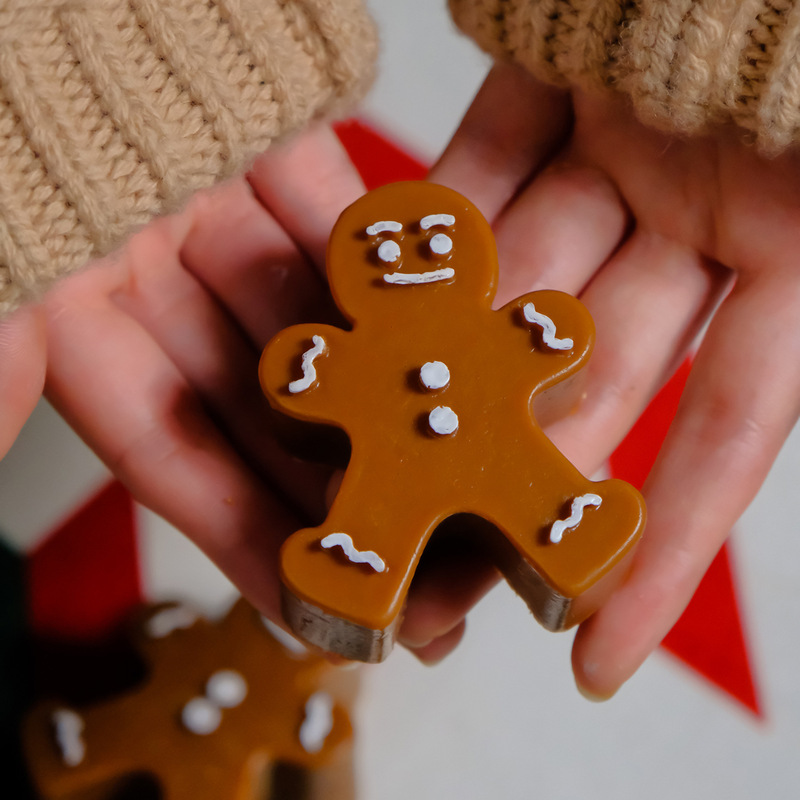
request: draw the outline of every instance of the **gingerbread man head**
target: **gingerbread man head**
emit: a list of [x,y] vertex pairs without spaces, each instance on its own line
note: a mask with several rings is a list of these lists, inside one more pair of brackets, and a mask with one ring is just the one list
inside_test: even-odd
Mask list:
[[[328,270],[333,297],[351,322],[375,309],[402,314],[409,301],[409,289],[413,287],[414,303],[424,303],[434,313],[448,313],[444,309],[465,303],[490,305],[495,293],[498,272],[496,251],[491,229],[476,207],[457,192],[443,186],[421,182],[406,182],[376,189],[347,208],[334,227],[328,246]],[[470,253],[470,269],[459,269],[465,253]]]

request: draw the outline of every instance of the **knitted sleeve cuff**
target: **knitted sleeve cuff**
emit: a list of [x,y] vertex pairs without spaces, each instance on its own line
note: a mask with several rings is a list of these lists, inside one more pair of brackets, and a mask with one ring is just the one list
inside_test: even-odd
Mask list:
[[241,170],[274,140],[298,129],[314,117],[338,112],[361,96],[371,81],[376,51],[376,33],[360,0],[18,0],[0,3],[0,317],[47,287],[54,279],[113,249],[134,229],[154,216],[177,208],[194,191]]
[[792,0],[448,0],[456,24],[494,57],[516,61],[544,81],[587,88],[610,87],[629,95],[641,120],[672,132],[699,133],[713,123],[733,122],[751,133],[765,152],[776,152],[800,139],[800,5]]

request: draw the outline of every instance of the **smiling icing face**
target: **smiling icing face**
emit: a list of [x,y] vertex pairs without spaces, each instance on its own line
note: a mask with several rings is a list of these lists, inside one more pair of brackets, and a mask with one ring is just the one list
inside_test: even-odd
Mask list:
[[356,312],[363,304],[392,306],[409,300],[408,293],[417,294],[427,302],[456,302],[466,291],[478,302],[492,300],[496,278],[496,253],[489,225],[473,205],[450,189],[425,182],[407,182],[373,190],[351,206],[343,213],[332,234],[328,252],[328,267],[331,286],[338,303],[347,316],[356,316]]

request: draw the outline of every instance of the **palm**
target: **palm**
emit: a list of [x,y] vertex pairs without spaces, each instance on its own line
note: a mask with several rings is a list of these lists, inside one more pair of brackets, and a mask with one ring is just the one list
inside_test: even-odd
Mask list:
[[191,537],[263,612],[278,620],[277,550],[286,535],[301,525],[297,516],[320,516],[327,473],[284,457],[270,436],[266,405],[258,385],[257,362],[266,340],[287,324],[330,316],[328,296],[320,270],[328,231],[338,213],[364,189],[329,130],[311,132],[288,152],[259,159],[248,181],[242,178],[195,198],[184,213],[157,221],[132,239],[121,253],[63,282],[46,299],[49,358],[46,391],[50,400],[140,501],[154,509]]
[[741,142],[741,133],[724,131],[707,138],[681,140],[647,129],[635,120],[622,99],[573,95],[545,87],[512,67],[495,68],[432,176],[470,195],[494,223],[504,272],[501,299],[538,287],[558,288],[580,296],[592,312],[598,329],[597,347],[588,368],[585,396],[576,412],[547,431],[563,452],[587,472],[600,466],[707,324],[678,415],[647,483],[648,527],[628,582],[577,633],[572,662],[580,686],[593,695],[608,695],[630,676],[676,620],[730,528],[753,497],[800,412],[800,369],[786,355],[800,349],[800,279],[794,262],[800,250],[800,158],[794,151],[769,161]]

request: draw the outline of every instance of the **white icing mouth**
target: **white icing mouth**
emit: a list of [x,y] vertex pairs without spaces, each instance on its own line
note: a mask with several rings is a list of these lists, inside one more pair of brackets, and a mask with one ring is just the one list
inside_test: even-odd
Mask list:
[[449,279],[454,277],[455,272],[453,268],[448,267],[438,270],[421,273],[396,273],[384,274],[383,278],[385,282],[394,285],[414,285],[431,283]]

